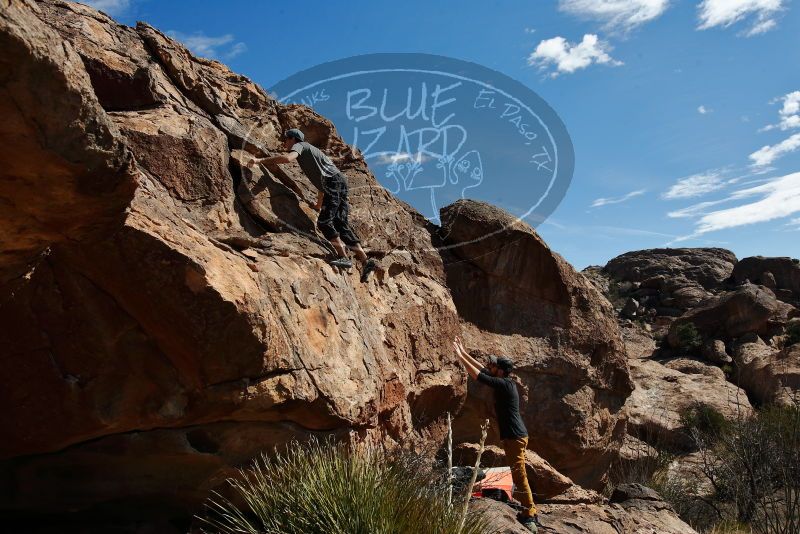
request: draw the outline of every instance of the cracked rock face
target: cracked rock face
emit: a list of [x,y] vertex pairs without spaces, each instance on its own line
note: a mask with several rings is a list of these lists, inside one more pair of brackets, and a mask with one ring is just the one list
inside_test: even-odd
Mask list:
[[[0,126],[0,326],[0,425],[6,430],[0,448],[0,508],[17,512],[60,512],[123,508],[188,513],[237,466],[274,446],[320,433],[351,441],[436,447],[443,441],[445,413],[457,413],[466,399],[466,376],[453,357],[450,341],[463,330],[470,348],[511,354],[519,359],[532,449],[575,482],[597,487],[625,432],[621,408],[632,388],[618,332],[606,299],[524,225],[501,250],[490,247],[439,252],[442,236],[424,218],[380,187],[360,155],[341,140],[331,122],[301,106],[281,106],[254,83],[217,62],[198,58],[148,24],[125,28],[97,11],[72,2],[0,0],[0,103],[5,119]],[[350,180],[353,223],[368,249],[375,250],[383,271],[362,285],[357,271],[339,272],[327,265],[329,248],[314,230],[314,214],[284,184],[286,175],[296,181],[306,201],[313,199],[313,187],[294,164],[274,173],[247,165],[250,158],[279,149],[281,131],[301,127],[309,140],[331,155]],[[470,400],[457,421],[459,436],[469,442],[489,404],[480,396]],[[478,204],[474,224],[492,228],[509,216],[493,208]],[[475,302],[489,303],[494,320],[478,315]],[[448,240],[467,230],[455,223]]]

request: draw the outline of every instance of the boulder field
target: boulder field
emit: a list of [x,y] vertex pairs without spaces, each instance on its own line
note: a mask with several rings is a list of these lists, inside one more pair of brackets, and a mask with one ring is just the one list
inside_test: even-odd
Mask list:
[[636,388],[626,402],[628,440],[638,444],[633,452],[623,447],[621,462],[641,461],[655,455],[655,449],[667,450],[691,461],[693,443],[686,429],[686,414],[693,409],[710,410],[728,419],[746,418],[758,407],[774,404],[796,406],[800,389],[800,275],[800,260],[787,257],[770,258],[755,256],[739,260],[731,251],[717,248],[654,249],[628,252],[611,260],[603,267],[589,267],[583,271],[611,301],[622,329],[631,375]]

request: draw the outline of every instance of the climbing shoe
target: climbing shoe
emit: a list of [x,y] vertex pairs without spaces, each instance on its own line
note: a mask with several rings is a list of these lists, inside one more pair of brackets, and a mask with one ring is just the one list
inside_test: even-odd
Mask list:
[[348,269],[352,267],[352,261],[347,258],[341,257],[328,262],[333,266],[345,269]]
[[360,280],[363,283],[367,281],[369,274],[376,270],[377,266],[376,262],[372,259],[368,259],[364,264],[363,269]]
[[518,519],[521,524],[530,531],[534,533],[539,532],[539,527],[542,527],[538,519],[537,515],[523,517],[518,515]]

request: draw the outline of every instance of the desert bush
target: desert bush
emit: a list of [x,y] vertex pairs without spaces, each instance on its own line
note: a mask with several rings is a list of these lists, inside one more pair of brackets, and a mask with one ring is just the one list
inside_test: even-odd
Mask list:
[[675,333],[678,340],[678,347],[687,351],[696,351],[702,344],[702,338],[695,325],[689,322],[677,325]]
[[315,534],[377,534],[434,533],[475,534],[487,532],[486,520],[480,515],[472,512],[463,529],[459,529],[462,500],[457,498],[453,507],[448,506],[444,471],[438,470],[424,457],[408,453],[387,453],[381,449],[371,448],[353,451],[344,445],[327,442],[312,441],[306,444],[294,442],[270,456],[262,455],[249,467],[240,471],[239,476],[228,480],[228,497],[216,492],[207,502],[203,516],[198,518],[202,532],[218,534]]
[[[800,532],[800,407],[769,406],[751,416],[721,423],[715,417],[695,416],[692,436],[702,456],[702,473],[713,488],[713,493],[701,503],[717,515],[718,523],[725,521],[748,525],[755,534],[795,534]],[[689,517],[689,523],[697,519]]]
[[715,509],[706,503],[703,496],[697,494],[696,480],[686,479],[679,476],[671,476],[668,470],[662,470],[655,473],[649,484],[666,502],[670,503],[676,513],[686,522],[700,532],[707,532],[711,531],[720,524],[719,515]]
[[704,435],[716,435],[724,431],[731,423],[721,413],[711,406],[700,403],[695,403],[681,414],[681,421],[683,426],[692,434],[699,432]]
[[620,458],[611,464],[607,483],[603,492],[606,496],[610,496],[617,485],[628,483],[637,483],[652,487],[657,474],[663,472],[675,458],[675,454],[664,445],[663,440],[658,433],[644,429],[633,443],[626,441],[625,445],[628,450],[628,457],[624,460]]
[[733,521],[723,521],[707,530],[707,534],[751,534],[752,530],[749,526]]
[[682,414],[682,424],[690,435],[698,463],[688,478],[671,470],[669,465],[675,457],[657,446],[658,454],[624,473],[612,472],[612,478],[621,481],[640,482],[654,489],[672,506],[682,519],[699,531],[710,534],[735,533],[776,534],[800,534],[800,406],[766,406],[752,415],[726,420],[717,410],[696,403]]

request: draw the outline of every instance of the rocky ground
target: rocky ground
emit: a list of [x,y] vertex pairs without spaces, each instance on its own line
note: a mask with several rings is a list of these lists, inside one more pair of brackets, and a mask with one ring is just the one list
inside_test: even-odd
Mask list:
[[[638,484],[621,484],[615,490],[609,499],[599,503],[586,503],[574,505],[542,504],[538,511],[542,528],[538,532],[557,534],[691,534],[695,531],[676,516],[670,505],[664,502],[659,495],[652,490]],[[475,507],[486,512],[493,520],[493,526],[498,527],[498,534],[524,534],[529,531],[518,523],[512,509],[506,505],[486,499],[474,502]]]
[[[430,448],[442,446],[447,412],[454,413],[455,442],[468,450],[493,407],[486,391],[469,383],[451,353],[450,340],[459,333],[475,353],[507,353],[517,357],[524,418],[531,432],[529,472],[543,503],[543,520],[555,532],[691,532],[660,499],[642,489],[622,489],[609,500],[599,495],[621,453],[654,434],[680,448],[680,405],[696,397],[721,409],[748,411],[752,403],[784,400],[797,388],[798,348],[785,346],[787,328],[796,321],[800,281],[796,260],[777,258],[741,260],[721,249],[633,252],[581,275],[545,244],[534,230],[493,206],[465,200],[443,209],[438,228],[380,187],[358,151],[345,144],[329,121],[303,106],[278,104],[260,87],[217,62],[201,59],[148,24],[126,27],[83,5],[57,0],[0,0],[0,109],[5,120],[0,123],[0,398],[5,439],[0,442],[0,513],[27,526],[33,516],[44,533],[49,522],[87,532],[82,517],[102,517],[140,532],[166,532],[194,512],[210,490],[259,452],[294,439],[332,435],[342,440]],[[282,130],[301,127],[309,141],[327,151],[350,179],[354,226],[382,269],[367,283],[327,265],[329,250],[314,228],[314,212],[284,183],[287,175],[299,184],[304,200],[312,200],[312,187],[296,166],[285,166],[282,174],[247,165],[251,158],[277,151]],[[691,320],[704,335],[703,358],[688,358],[673,347],[679,323]],[[744,378],[736,386],[722,365],[731,365]],[[656,349],[654,340],[663,338],[670,347]],[[492,244],[474,238],[493,233]],[[488,440],[497,446],[496,428]]]

